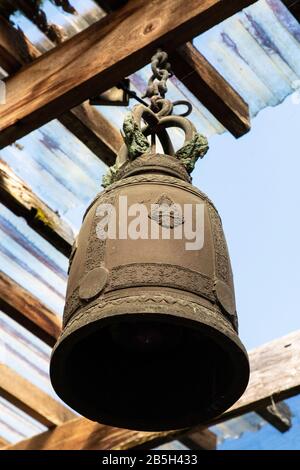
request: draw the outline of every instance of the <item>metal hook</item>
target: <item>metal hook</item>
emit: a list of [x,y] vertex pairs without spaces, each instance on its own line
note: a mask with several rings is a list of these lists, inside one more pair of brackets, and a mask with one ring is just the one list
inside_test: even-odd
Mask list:
[[175,116],[178,116],[185,117],[191,114],[193,107],[191,103],[185,100],[179,100],[174,102],[173,103],[173,107],[182,105],[187,107],[187,111],[186,111],[183,113],[179,114],[175,114]]

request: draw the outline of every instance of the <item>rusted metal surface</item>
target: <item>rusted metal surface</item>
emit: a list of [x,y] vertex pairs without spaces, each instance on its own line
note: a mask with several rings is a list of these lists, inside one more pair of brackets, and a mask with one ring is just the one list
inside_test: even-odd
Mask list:
[[[89,207],[72,253],[63,322],[63,331],[53,351],[50,367],[51,381],[56,392],[68,405],[89,419],[113,426],[144,431],[161,431],[185,428],[209,421],[230,407],[244,393],[249,377],[249,365],[246,351],[239,339],[232,272],[226,243],[220,218],[214,206],[203,193],[191,185],[189,176],[197,159],[206,153],[208,146],[206,138],[198,133],[191,122],[186,118],[171,115],[173,104],[165,99],[166,84],[164,80],[161,87],[151,87],[149,94],[156,97],[157,114],[143,105],[137,105],[124,121],[125,144],[121,149],[114,167],[105,181],[105,189]],[[153,206],[162,201],[165,207],[195,207],[201,205],[204,211],[203,246],[189,251],[186,247],[187,235],[174,236],[175,229],[187,223],[184,217],[178,213],[165,220],[152,211]],[[147,231],[147,237],[130,237],[127,221],[123,218],[121,201],[124,197],[128,206],[135,207],[141,204],[150,209],[141,229]],[[109,206],[116,212],[116,218],[127,234],[101,238],[98,231],[99,208]],[[185,135],[184,145],[175,153],[166,129],[179,126]],[[168,228],[173,234],[166,239],[152,236],[153,223],[158,230]],[[169,155],[156,153],[155,141],[158,135],[165,152],[169,150]],[[184,380],[177,380],[176,371],[184,369]],[[196,219],[195,212],[191,217],[195,227]],[[148,380],[154,374],[156,380]],[[151,135],[151,145],[147,139]]]

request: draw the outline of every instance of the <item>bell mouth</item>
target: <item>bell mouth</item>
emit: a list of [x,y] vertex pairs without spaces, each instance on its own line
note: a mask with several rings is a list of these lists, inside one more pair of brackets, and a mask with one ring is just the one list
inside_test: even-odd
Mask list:
[[223,413],[241,396],[247,386],[249,375],[248,357],[236,334],[231,330],[229,335],[207,324],[174,315],[154,313],[136,314],[131,313],[111,316],[92,322],[77,329],[58,342],[51,359],[50,374],[53,387],[62,400],[79,413],[91,420],[112,426],[144,431],[159,431],[185,428],[208,422]]

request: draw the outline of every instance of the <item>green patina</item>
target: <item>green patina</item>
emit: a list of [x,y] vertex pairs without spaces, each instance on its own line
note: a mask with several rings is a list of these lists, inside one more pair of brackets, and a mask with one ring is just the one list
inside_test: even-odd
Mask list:
[[192,139],[186,143],[183,147],[178,150],[175,155],[181,162],[185,167],[189,174],[194,170],[196,162],[199,158],[203,158],[207,152],[209,147],[207,139],[203,134],[195,133]]
[[131,112],[125,118],[123,123],[124,139],[127,147],[130,161],[137,158],[148,151],[149,151],[150,145],[147,139],[143,133],[140,129]]
[[116,164],[110,167],[105,175],[103,175],[102,180],[102,187],[105,188],[107,187],[116,181],[116,178],[120,165],[119,166],[117,162]]
[[[150,150],[150,144],[141,130],[132,113],[129,113],[125,118],[123,126],[124,135],[123,136],[128,152],[129,161],[133,161]],[[185,167],[188,173],[190,173],[194,170],[197,160],[204,157],[209,148],[207,138],[203,135],[195,132],[191,140],[185,143],[183,147],[176,152],[175,156]],[[105,189],[107,187],[116,181],[118,172],[121,166],[117,163],[109,168],[108,172],[103,176],[102,185]]]

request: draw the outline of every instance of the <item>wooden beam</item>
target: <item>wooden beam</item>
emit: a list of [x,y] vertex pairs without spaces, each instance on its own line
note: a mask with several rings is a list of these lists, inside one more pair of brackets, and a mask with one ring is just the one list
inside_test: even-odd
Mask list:
[[50,428],[54,426],[60,425],[67,421],[75,418],[76,416],[73,412],[28,381],[16,373],[4,364],[0,364],[0,395],[14,405],[42,424]]
[[269,405],[272,399],[275,403],[300,393],[300,330],[299,330],[288,335],[268,343],[250,352],[249,354],[251,371],[249,384],[243,396],[237,401],[233,407],[223,414],[217,421],[223,421],[241,415],[250,411],[255,411]]
[[28,19],[34,23],[36,27],[50,39],[53,43],[60,44],[64,40],[65,36],[63,28],[53,23],[49,23],[46,14],[42,8],[39,4],[40,2],[24,0],[13,0],[13,5],[25,15]]
[[[114,164],[116,156],[123,142],[120,132],[98,111],[87,102],[67,112],[58,117],[59,121],[105,163],[110,166]],[[0,16],[0,65],[8,74],[12,75],[16,73],[22,66],[31,62],[42,54],[26,37],[21,30],[16,29],[5,19]]]
[[[42,56],[15,75],[7,79],[7,103],[0,107],[0,147],[5,146],[91,97],[106,90],[123,78],[137,70],[147,63],[158,46],[171,50],[201,33],[245,7],[252,4],[255,0],[234,0],[227,2],[220,0],[205,0],[198,2],[191,0],[130,0],[125,6],[109,15]],[[159,11],[159,15],[154,15],[154,11]]]
[[[147,442],[147,448],[150,444],[152,448],[163,443],[174,439],[185,431],[149,432],[149,433],[109,427],[81,418],[79,418],[68,422],[53,429],[40,434],[32,438],[24,440],[16,444],[3,448],[6,450],[125,450],[135,448],[143,448]],[[206,435],[210,431],[204,430],[202,432]],[[205,441],[205,436],[202,441]]]
[[[250,352],[251,375],[249,385],[242,398],[229,410],[220,417],[209,424],[215,424],[251,411],[255,411],[269,405],[271,398],[276,402],[300,393],[300,330],[284,337],[266,344]],[[80,418],[60,426],[55,429],[8,447],[10,449],[115,449],[127,449],[131,447],[141,445],[149,440],[163,437],[161,433],[143,433],[112,428],[104,426]],[[163,433],[166,438],[177,438],[181,435]],[[198,427],[188,432],[203,430]]]
[[110,166],[114,164],[118,152],[123,143],[123,140],[119,131],[97,110],[86,102],[66,112],[58,118],[61,123],[80,140],[99,158],[106,164]]
[[[219,121],[228,130],[236,137],[239,137],[250,131],[251,125],[248,105],[232,87],[191,43],[187,43],[171,54],[169,58],[173,71],[177,77],[193,94]],[[109,12],[113,11],[121,7],[119,0],[100,0],[101,7]]]
[[71,228],[61,219],[57,213],[44,203],[35,195],[30,187],[16,175],[6,163],[0,159],[0,202],[7,206],[13,212],[18,216],[23,217],[32,228],[61,252],[66,256],[69,257],[74,239],[74,235]]
[[22,287],[5,274],[0,271],[0,310],[1,310],[49,345],[53,346],[61,331],[61,321],[57,315],[43,304],[29,292]]
[[193,450],[216,450],[217,446],[217,435],[207,429],[206,431],[193,431],[188,433],[182,437],[179,438],[180,442],[190,449]]
[[240,137],[249,131],[251,127],[249,111],[248,105],[223,77],[217,71],[190,42],[172,53],[169,58],[174,72],[177,77],[210,112],[236,137]]
[[4,18],[0,16],[0,65],[8,74],[12,74],[19,70],[22,64],[29,63],[40,55],[40,52],[30,42],[26,37],[21,30],[16,29]]
[[284,402],[280,402],[278,403],[272,403],[268,406],[260,410],[257,410],[256,413],[258,414],[266,421],[282,433],[284,433],[291,429],[292,425],[292,413],[288,405]]
[[0,437],[0,449],[9,445],[9,442],[4,439],[5,438]]

